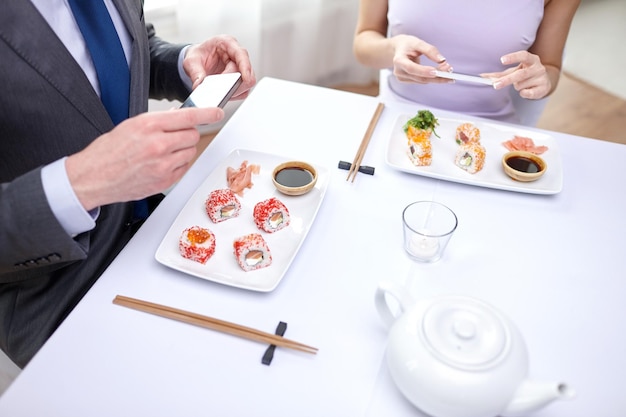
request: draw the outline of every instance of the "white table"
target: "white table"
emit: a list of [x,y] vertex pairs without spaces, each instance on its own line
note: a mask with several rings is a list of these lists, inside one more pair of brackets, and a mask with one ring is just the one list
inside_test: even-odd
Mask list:
[[[574,400],[554,402],[535,416],[626,416],[622,378],[626,370],[626,255],[625,146],[551,132],[558,141],[563,162],[564,190],[550,197],[470,186],[403,173],[386,166],[384,156],[390,130],[399,114],[414,114],[418,107],[389,104],[383,113],[362,164],[376,167],[375,176],[359,174],[353,184],[345,181],[347,172],[336,169],[339,160],[351,161],[377,104],[376,98],[273,79],[264,78],[201,157],[0,400],[1,416],[209,416],[421,416],[395,389],[384,362],[386,330],[375,309],[373,298],[378,281],[389,278],[407,286],[415,297],[463,293],[489,302],[517,323],[528,345],[532,378],[568,382],[579,394]],[[269,294],[238,289],[183,274],[157,263],[153,256],[167,230],[192,193],[220,161],[236,148],[277,153],[326,166],[331,172],[327,194],[312,229],[280,285]],[[260,363],[264,345],[112,305],[118,293],[217,317],[272,332],[280,319],[290,324],[285,336],[320,348],[316,356],[278,349],[270,367]],[[460,223],[443,259],[433,265],[413,264],[403,252],[400,215],[405,204],[418,199],[435,199],[455,209]],[[460,116],[438,111],[438,117]]]

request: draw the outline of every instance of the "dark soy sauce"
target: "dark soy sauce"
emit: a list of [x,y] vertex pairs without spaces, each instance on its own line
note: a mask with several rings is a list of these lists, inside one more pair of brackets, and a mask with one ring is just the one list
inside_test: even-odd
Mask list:
[[524,157],[519,156],[515,156],[506,159],[506,164],[512,168],[518,171],[528,173],[537,173],[541,171],[541,166],[537,163],[531,159]]
[[302,168],[293,167],[289,167],[280,170],[276,174],[275,178],[278,183],[284,186],[289,187],[300,187],[304,186],[308,184],[313,180],[313,176],[311,172],[307,170]]

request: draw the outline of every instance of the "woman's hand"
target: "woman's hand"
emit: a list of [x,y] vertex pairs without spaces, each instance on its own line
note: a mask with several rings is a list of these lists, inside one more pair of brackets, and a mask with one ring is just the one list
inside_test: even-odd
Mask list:
[[[449,83],[451,80],[436,77],[435,70],[446,71],[450,71],[453,69],[436,47],[416,37],[407,35],[398,35],[390,39],[394,48],[393,63],[393,72],[399,81],[404,82],[411,82],[423,84],[428,83]],[[425,56],[437,64],[437,68],[420,64],[420,56]]]
[[233,95],[233,99],[242,99],[247,97],[250,89],[256,84],[256,80],[247,50],[241,46],[234,37],[226,35],[219,35],[211,38],[199,44],[190,46],[186,52],[183,64],[183,68],[192,81],[192,89],[195,89],[207,75],[238,72],[242,73],[242,82],[235,94]]
[[527,51],[520,51],[505,55],[501,59],[502,64],[506,65],[517,64],[517,66],[508,69],[502,72],[486,73],[480,75],[494,80],[494,89],[500,89],[512,85],[518,91],[520,96],[527,99],[541,99],[548,95],[552,90],[552,82],[549,76],[547,68],[543,65],[538,55],[533,54]]

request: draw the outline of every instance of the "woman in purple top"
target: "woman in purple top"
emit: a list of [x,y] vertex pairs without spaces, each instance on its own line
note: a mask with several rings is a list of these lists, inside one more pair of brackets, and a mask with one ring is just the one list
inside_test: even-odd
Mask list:
[[[498,120],[518,123],[523,122],[512,101],[542,100],[555,90],[560,76],[563,52],[570,26],[580,0],[478,0],[468,1],[446,0],[431,1],[403,0],[360,0],[360,9],[353,49],[358,60],[366,66],[382,69],[388,68],[393,73],[387,78],[388,86],[381,79],[381,90],[388,88],[395,97],[428,106]],[[493,86],[462,81],[455,81],[435,76],[435,70],[482,76],[494,80]]]

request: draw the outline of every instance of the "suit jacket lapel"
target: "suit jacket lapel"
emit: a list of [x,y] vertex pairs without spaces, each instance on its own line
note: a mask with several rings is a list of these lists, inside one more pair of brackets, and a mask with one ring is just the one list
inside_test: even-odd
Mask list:
[[122,0],[111,0],[117,9],[133,41],[137,38],[137,23],[142,16],[136,16],[136,10],[140,10],[143,14],[143,9],[141,8],[133,9],[131,4],[129,4],[130,2]]
[[3,12],[0,16],[0,37],[19,55],[27,62],[62,95],[69,101],[101,132],[109,131],[113,126],[104,106],[82,70],[45,20],[30,1],[10,1],[3,4]]
[[144,20],[142,0],[112,0],[117,9],[125,25],[132,40],[131,51],[132,51],[130,67],[131,75],[130,100],[130,116],[147,111],[149,68],[149,56],[147,52],[148,47],[146,30]]

